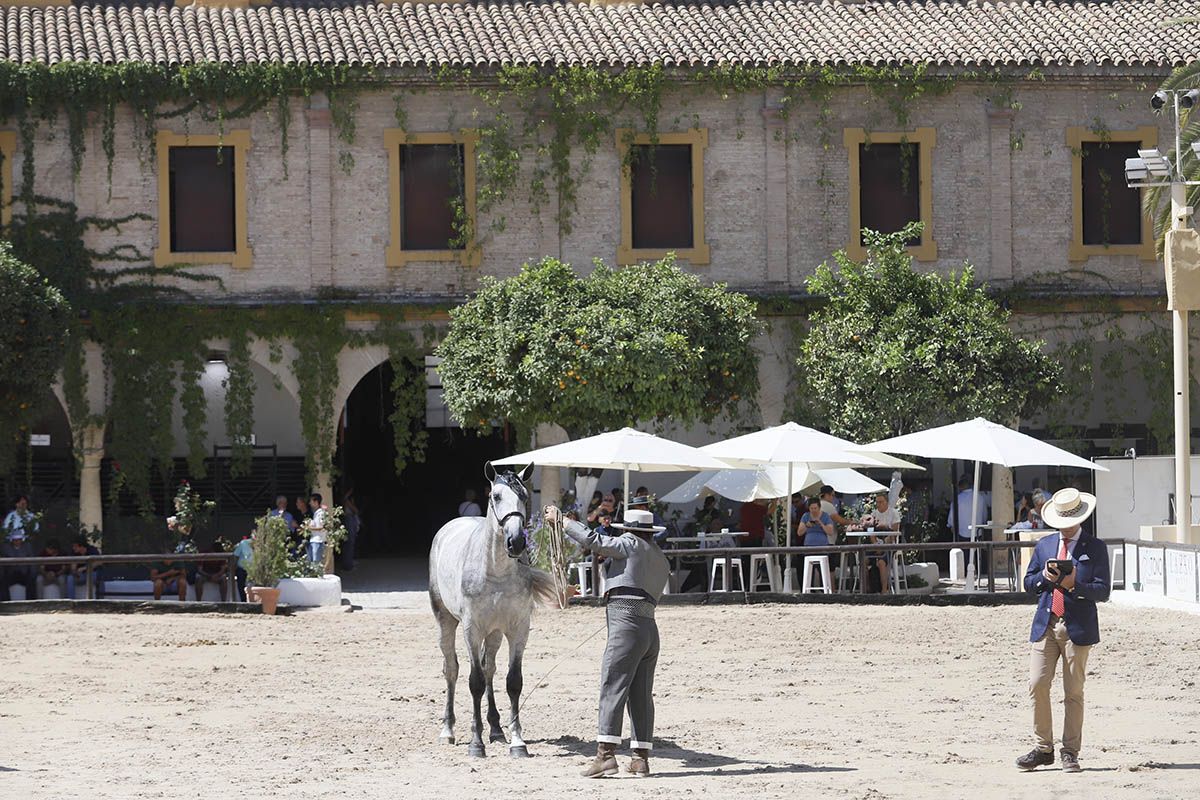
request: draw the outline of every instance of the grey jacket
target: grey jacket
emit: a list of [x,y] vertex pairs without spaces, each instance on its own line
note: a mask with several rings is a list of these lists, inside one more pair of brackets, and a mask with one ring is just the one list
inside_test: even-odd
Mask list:
[[669,577],[669,565],[667,559],[658,546],[631,533],[626,533],[620,536],[609,536],[590,530],[580,522],[564,519],[564,533],[581,546],[609,559],[603,566],[607,594],[621,587],[635,588],[649,595],[655,604],[659,602]]

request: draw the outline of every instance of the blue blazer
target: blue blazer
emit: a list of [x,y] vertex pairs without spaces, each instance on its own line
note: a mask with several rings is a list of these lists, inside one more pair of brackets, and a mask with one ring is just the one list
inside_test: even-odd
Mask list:
[[[1076,645],[1091,645],[1100,641],[1096,603],[1108,600],[1111,588],[1109,558],[1107,546],[1092,534],[1081,533],[1072,553],[1076,581],[1072,590],[1064,592],[1064,614],[1069,637]],[[1031,628],[1030,642],[1038,642],[1045,635],[1050,619],[1054,585],[1044,579],[1042,573],[1047,561],[1057,557],[1062,535],[1048,535],[1039,541],[1034,550],[1024,581],[1026,591],[1041,594]]]

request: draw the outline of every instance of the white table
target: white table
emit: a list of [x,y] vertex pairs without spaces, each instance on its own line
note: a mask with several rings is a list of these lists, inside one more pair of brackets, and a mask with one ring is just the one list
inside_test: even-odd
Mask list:
[[[859,544],[865,544],[868,538],[880,538],[886,542],[890,537],[895,537],[895,542],[899,542],[902,535],[900,530],[879,530],[857,531],[845,531],[846,538],[860,539]],[[860,594],[865,592],[868,565],[865,551],[858,552],[859,560],[859,582]],[[839,568],[839,592],[843,591],[845,575],[847,554],[842,552]],[[899,585],[897,570],[892,569],[891,581],[894,592],[898,593]]]

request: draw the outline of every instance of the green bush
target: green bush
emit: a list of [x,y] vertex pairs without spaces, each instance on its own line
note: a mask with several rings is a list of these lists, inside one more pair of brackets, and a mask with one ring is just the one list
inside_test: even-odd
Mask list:
[[257,519],[251,546],[252,559],[247,569],[247,586],[274,587],[288,572],[289,527],[282,517],[268,515]]

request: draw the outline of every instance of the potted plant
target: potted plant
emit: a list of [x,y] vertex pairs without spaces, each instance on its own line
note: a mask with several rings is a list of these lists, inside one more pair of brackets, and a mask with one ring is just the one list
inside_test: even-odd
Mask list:
[[[287,559],[285,571],[278,585],[282,593],[281,599],[293,606],[335,606],[341,603],[341,581],[335,574],[325,572],[327,563],[331,563],[334,555],[338,552],[347,536],[347,532],[342,519],[343,510],[340,506],[324,507],[322,530],[325,534],[326,557],[318,562],[311,562],[306,551],[292,552]],[[308,526],[301,528],[302,538],[307,541],[309,534]]]
[[263,613],[271,615],[275,613],[280,591],[277,587],[279,580],[288,574],[288,546],[289,530],[285,520],[278,516],[264,516],[256,520],[256,526],[251,543],[251,559],[247,569],[247,600],[261,602]]

